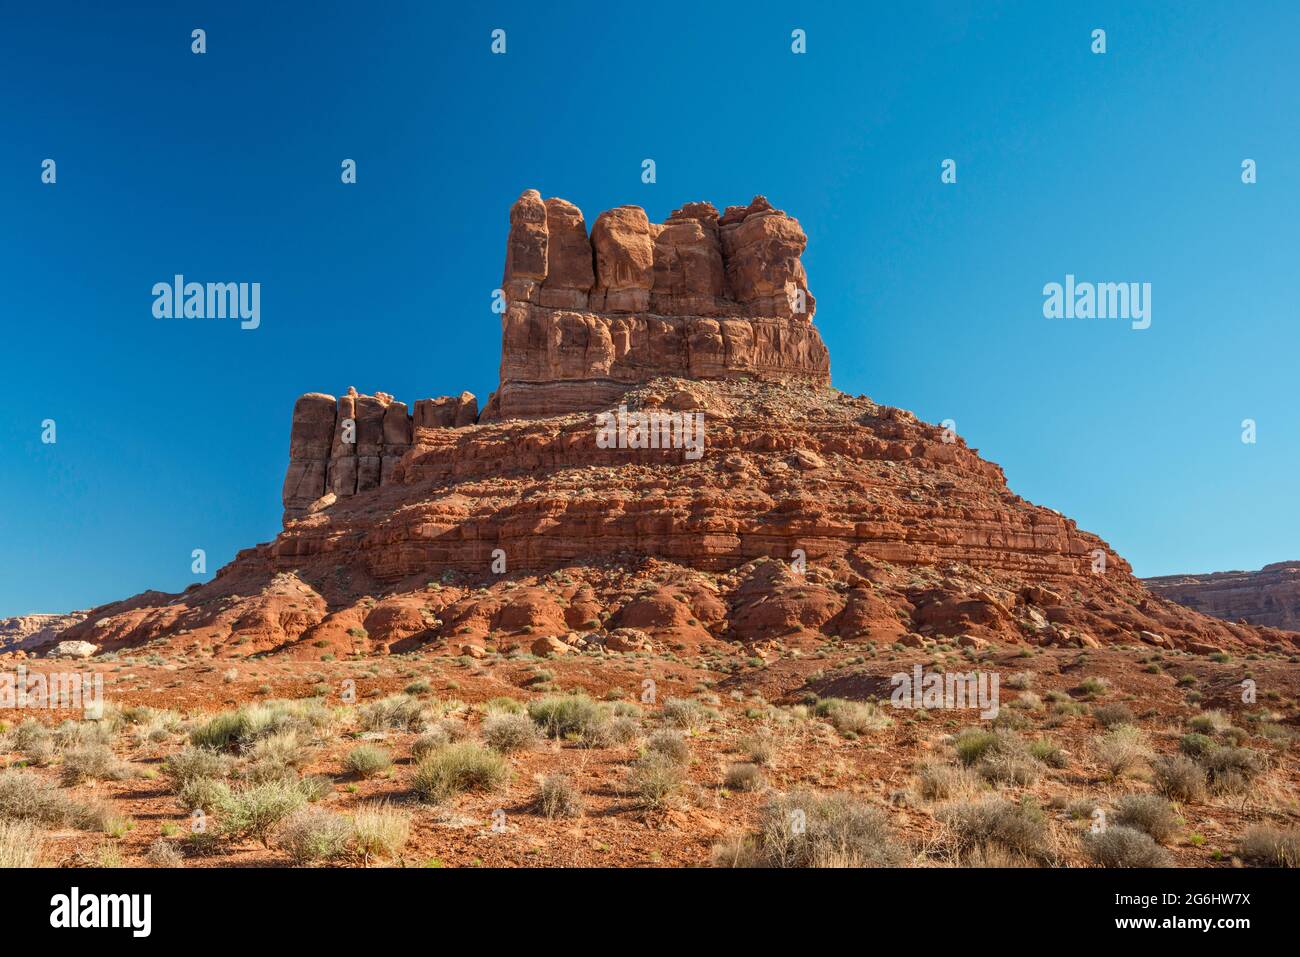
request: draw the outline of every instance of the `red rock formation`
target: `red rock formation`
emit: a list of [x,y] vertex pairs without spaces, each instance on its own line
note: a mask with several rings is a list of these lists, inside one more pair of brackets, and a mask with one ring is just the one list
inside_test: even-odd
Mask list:
[[508,305],[504,314],[500,386],[484,414],[484,421],[536,417],[604,407],[632,386],[665,374],[700,379],[755,378],[829,384],[829,356],[811,320],[815,307],[799,257],[808,241],[797,221],[757,197],[749,206],[729,208],[722,218],[709,203],[691,203],[674,212],[664,224],[650,223],[643,209],[627,205],[599,214],[588,238],[581,212],[571,204],[530,190],[522,194],[512,210],[503,287]]
[[326,496],[347,497],[392,483],[397,477],[398,467],[411,446],[415,427],[458,428],[477,420],[477,401],[472,394],[417,400],[414,420],[405,405],[384,392],[364,396],[351,388],[340,398],[321,393],[308,393],[296,401],[291,425],[289,463],[281,494],[286,521],[306,514]]
[[[1188,650],[1296,645],[1300,634],[1221,622],[1152,595],[1105,542],[1053,511],[1027,503],[1007,488],[1002,471],[959,440],[905,412],[831,390],[825,349],[811,322],[812,302],[798,257],[806,241],[797,223],[762,200],[718,214],[709,204],[689,204],[658,225],[633,206],[604,212],[588,236],[577,207],[528,191],[513,208],[506,260],[501,385],[480,417],[473,395],[417,400],[412,414],[386,394],[304,395],[295,405],[284,494],[286,526],[274,541],[242,552],[211,581],[175,597],[151,593],[101,608],[60,637],[114,649],[152,641],[219,654],[396,651],[428,646],[466,654],[517,648],[695,649],[744,641],[755,654],[827,638],[920,645],[923,636],[948,636],[969,647],[995,641],[1078,647],[1139,642]],[[608,447],[594,413],[617,407],[639,412],[685,412],[703,423],[703,455],[672,447]]]
[[1173,575],[1144,579],[1145,585],[1156,594],[1202,613],[1226,620],[1300,631],[1300,560],[1270,564],[1257,571],[1231,571],[1198,575]]

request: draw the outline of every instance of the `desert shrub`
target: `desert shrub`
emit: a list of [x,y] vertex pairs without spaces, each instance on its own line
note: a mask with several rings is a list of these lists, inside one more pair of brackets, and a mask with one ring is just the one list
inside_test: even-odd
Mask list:
[[307,749],[298,730],[293,728],[288,728],[258,737],[251,745],[249,752],[252,762],[278,765],[289,768],[297,768],[303,764],[307,756]]
[[422,800],[431,803],[439,803],[458,793],[468,791],[491,791],[502,785],[509,777],[509,764],[500,753],[472,742],[462,742],[448,745],[431,753],[418,763],[412,777],[412,788]]
[[1160,796],[1148,794],[1129,794],[1119,799],[1111,816],[1111,822],[1144,832],[1160,843],[1167,841],[1174,833],[1177,827],[1177,819],[1168,800]]
[[1068,757],[1058,744],[1046,738],[1032,740],[1028,746],[1028,752],[1031,757],[1049,767],[1061,769],[1069,765]]
[[7,870],[13,868],[31,868],[39,866],[43,849],[44,839],[42,832],[29,821],[0,821],[0,868]]
[[150,846],[146,856],[148,863],[154,867],[176,868],[184,865],[184,857],[174,844],[159,836]]
[[345,816],[313,806],[305,806],[293,811],[276,830],[275,845],[287,854],[295,864],[303,865],[340,857],[347,852],[349,841],[352,835],[352,825]]
[[524,702],[509,696],[498,696],[487,701],[484,706],[487,713],[498,712],[514,714],[526,714],[528,710]]
[[1131,725],[1117,725],[1101,736],[1093,739],[1092,746],[1095,757],[1106,773],[1112,779],[1117,779],[1139,767],[1141,763],[1150,757],[1150,751],[1146,743],[1145,737],[1139,729]]
[[254,785],[233,792],[219,807],[222,833],[228,837],[257,839],[268,847],[272,832],[278,825],[306,803],[305,794],[294,784],[273,781]]
[[884,813],[845,793],[820,794],[806,791],[799,791],[784,795],[775,795],[762,807],[757,832],[715,850],[714,863],[721,866],[803,868],[846,867],[892,867],[905,865],[910,856],[908,850],[895,836]]
[[1103,677],[1087,677],[1079,686],[1080,691],[1089,698],[1107,693],[1110,688],[1109,681]]
[[672,730],[663,730],[653,733],[646,741],[646,752],[658,754],[681,765],[690,764],[691,756],[689,743],[680,732]]
[[744,762],[731,764],[726,770],[724,777],[724,785],[728,790],[743,791],[751,791],[760,789],[764,783],[760,768],[755,764]]
[[1199,765],[1185,755],[1162,755],[1152,762],[1155,788],[1170,799],[1188,803],[1202,800],[1206,794],[1207,775]]
[[58,750],[52,733],[48,727],[32,718],[26,718],[7,734],[9,748],[20,753],[29,764],[41,767],[47,766],[54,762]]
[[352,821],[352,842],[357,852],[365,857],[391,858],[400,852],[408,840],[410,831],[410,815],[406,812],[383,803],[362,806],[354,813]]
[[594,734],[583,741],[590,747],[607,747],[626,744],[636,740],[641,734],[642,730],[640,722],[634,718],[627,716],[613,716],[605,724],[598,726]]
[[237,709],[216,714],[191,732],[191,742],[194,746],[226,751],[246,750],[260,739],[294,730],[303,738],[323,732],[335,723],[335,715],[316,698],[290,701],[269,701],[250,704]]
[[297,781],[296,785],[309,803],[314,803],[324,799],[334,793],[334,781],[326,775],[306,775]]
[[979,760],[975,769],[980,776],[990,783],[999,784],[1013,784],[1019,786],[1029,786],[1037,781],[1040,773],[1040,766],[1024,750],[996,749]]
[[609,713],[606,707],[582,694],[549,696],[528,703],[527,709],[530,717],[548,737],[562,738],[572,736],[584,738],[597,733],[597,729],[608,720]]
[[559,817],[576,817],[581,813],[583,805],[581,792],[571,778],[562,774],[555,773],[545,776],[540,783],[537,804],[542,814],[551,819]]
[[1102,727],[1109,728],[1119,725],[1135,725],[1135,717],[1131,709],[1126,704],[1117,702],[1093,707],[1093,717]]
[[191,742],[195,747],[216,750],[229,750],[235,748],[249,731],[249,725],[246,717],[242,711],[229,711],[216,714],[191,732]]
[[357,711],[358,726],[364,731],[382,731],[391,730],[415,732],[423,732],[429,725],[429,715],[427,706],[418,699],[409,694],[400,694],[386,697],[362,706]]
[[936,816],[945,827],[947,843],[959,859],[967,859],[975,855],[989,855],[995,848],[1029,860],[1048,861],[1052,855],[1051,835],[1046,816],[1038,804],[1027,796],[1018,802],[994,797],[975,803],[952,804],[940,809]]
[[1010,674],[1003,683],[1005,686],[1014,690],[1028,690],[1032,688],[1035,677],[1033,673],[1028,671],[1023,671]]
[[999,739],[995,732],[977,727],[968,727],[959,732],[953,740],[953,746],[960,761],[965,765],[969,766],[974,764],[997,746]]
[[1173,863],[1171,855],[1146,833],[1127,826],[1112,825],[1096,833],[1086,833],[1083,838],[1083,847],[1089,858],[1098,866],[1110,868],[1131,868],[1170,867]]
[[642,807],[653,809],[665,806],[681,788],[685,780],[683,766],[678,762],[656,751],[647,751],[631,765],[629,772],[629,785]]
[[173,790],[178,791],[193,780],[202,779],[220,780],[228,777],[231,771],[232,763],[229,757],[216,751],[200,747],[189,747],[170,755],[163,764],[162,773],[169,779]]
[[489,714],[482,723],[481,732],[483,739],[487,745],[503,753],[511,753],[530,749],[538,743],[539,737],[536,725],[525,713],[495,712]]
[[884,729],[892,724],[892,719],[882,712],[877,704],[872,701],[860,702],[837,698],[826,698],[817,702],[814,713],[827,719],[836,730],[845,735],[860,735]]
[[427,679],[417,679],[405,685],[403,692],[410,695],[427,694],[432,690],[432,686]]
[[748,758],[750,762],[763,767],[771,767],[775,765],[779,749],[776,737],[766,730],[742,736],[737,743],[737,750]]
[[0,821],[19,822],[24,821],[56,828],[67,827],[90,830],[101,830],[107,821],[107,812],[96,804],[79,801],[30,772],[12,769],[0,770]]
[[364,779],[372,778],[389,770],[392,766],[392,758],[386,749],[373,745],[363,744],[354,748],[345,756],[343,764],[345,772],[352,774]]
[[177,795],[179,804],[187,811],[201,810],[211,812],[223,806],[231,797],[230,789],[225,782],[210,778],[194,778],[181,786]]
[[1221,710],[1213,709],[1194,716],[1187,723],[1193,732],[1210,735],[1219,733],[1231,728],[1231,718]]
[[971,796],[982,790],[984,786],[979,777],[965,768],[937,762],[926,762],[917,768],[917,791],[924,800],[933,801],[946,801]]
[[1190,733],[1182,736],[1179,743],[1180,750],[1189,757],[1198,758],[1216,749],[1219,745],[1206,735],[1199,733]]
[[1267,826],[1255,826],[1248,829],[1241,839],[1239,853],[1244,860],[1260,866],[1285,867],[1291,868],[1300,866],[1300,830],[1284,830]]
[[88,744],[75,747],[65,752],[60,770],[60,781],[65,786],[73,786],[88,780],[125,780],[133,776],[134,772],[130,765],[118,759],[106,745]]
[[1255,778],[1266,769],[1267,759],[1262,753],[1248,748],[1223,746],[1201,755],[1200,763],[1206,772],[1210,789],[1217,794],[1237,794],[1245,790]]
[[668,698],[662,703],[661,716],[667,724],[689,731],[693,731],[704,726],[717,717],[717,713],[699,701],[682,698]]
[[436,728],[418,737],[411,743],[411,756],[416,763],[435,751],[441,749],[452,742],[445,729]]

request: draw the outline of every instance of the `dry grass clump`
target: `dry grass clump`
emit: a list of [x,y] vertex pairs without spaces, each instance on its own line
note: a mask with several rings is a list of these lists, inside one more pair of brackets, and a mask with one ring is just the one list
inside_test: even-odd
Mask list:
[[639,733],[639,729],[628,714],[616,714],[614,706],[607,703],[597,702],[582,694],[550,696],[528,703],[528,714],[545,736],[573,740],[586,747],[605,747],[624,742]]
[[1203,768],[1194,761],[1183,755],[1161,755],[1152,762],[1155,788],[1162,794],[1171,799],[1185,803],[1199,802],[1205,798],[1207,787],[1207,776]]
[[303,699],[292,701],[271,701],[249,704],[231,711],[221,712],[209,718],[191,732],[190,740],[194,746],[221,751],[246,751],[260,739],[294,730],[304,738],[323,734],[337,722],[337,716],[318,699]]
[[726,770],[724,776],[724,787],[730,790],[739,791],[754,791],[759,789],[764,785],[764,780],[761,770],[757,765],[746,762],[731,764]]
[[764,767],[771,768],[776,765],[779,752],[779,743],[775,735],[765,729],[742,736],[737,743],[737,750],[752,763]]
[[362,806],[352,815],[351,830],[351,841],[356,852],[366,859],[395,857],[405,846],[409,838],[411,817],[407,812],[382,802]]
[[682,698],[668,698],[663,703],[661,714],[664,721],[670,725],[689,731],[695,731],[719,717],[717,712],[698,701]]
[[492,712],[484,719],[480,731],[484,741],[489,746],[503,753],[511,753],[531,749],[539,742],[539,736],[536,725],[526,714],[506,712]]
[[151,844],[145,858],[151,866],[163,868],[175,868],[184,866],[184,856],[176,847],[174,843],[167,840],[161,836]]
[[1261,866],[1286,867],[1290,868],[1300,866],[1300,831],[1294,829],[1284,830],[1268,826],[1253,826],[1246,831],[1241,840],[1239,851],[1241,857],[1248,862]]
[[827,698],[819,700],[814,709],[814,714],[827,719],[836,730],[846,737],[854,737],[881,730],[892,725],[892,719],[881,711],[878,705],[873,701],[854,701],[838,698]]
[[658,751],[647,751],[632,763],[629,772],[629,787],[636,796],[641,807],[649,809],[659,809],[669,804],[685,782],[685,774],[682,764]]
[[681,765],[688,765],[691,760],[690,746],[684,735],[677,731],[671,730],[662,730],[651,734],[645,743],[646,752],[659,754]]
[[1118,702],[1094,707],[1093,716],[1101,726],[1108,729],[1120,725],[1133,725],[1137,723],[1135,717],[1129,706],[1123,703]]
[[28,771],[8,769],[0,772],[0,821],[40,824],[53,828],[69,827],[86,830],[116,829],[123,819],[114,815],[100,804],[80,801]]
[[716,846],[713,856],[714,866],[804,868],[849,867],[892,867],[905,865],[910,857],[909,851],[894,834],[884,813],[845,793],[819,794],[807,791],[799,791],[784,795],[774,795],[762,809],[757,832]]
[[231,793],[216,809],[221,819],[221,831],[226,837],[256,839],[269,848],[272,833],[279,824],[306,804],[306,797],[301,788],[287,782],[272,781],[245,787]]
[[1134,828],[1121,825],[1111,825],[1096,833],[1084,834],[1083,847],[1092,862],[1101,867],[1122,868],[1170,867],[1173,863],[1171,855],[1154,841],[1150,835]]
[[305,806],[290,813],[277,830],[275,841],[277,847],[285,852],[295,864],[303,865],[330,860],[343,856],[348,850],[353,831],[351,822],[345,816],[314,806]]
[[6,821],[0,821],[0,869],[23,868],[32,868],[40,865],[44,842],[44,834],[30,821]]
[[345,772],[364,779],[369,779],[387,772],[392,766],[392,757],[386,749],[375,745],[363,744],[352,749],[344,758],[343,767]]
[[1131,794],[1120,797],[1110,818],[1113,824],[1126,826],[1146,833],[1159,843],[1163,843],[1172,837],[1178,826],[1178,820],[1169,802],[1164,798],[1157,795],[1145,794]]
[[1239,794],[1247,790],[1253,781],[1268,768],[1268,758],[1262,753],[1245,747],[1221,746],[1200,755],[1199,762],[1206,772],[1210,790],[1216,794]]
[[1036,801],[1026,795],[1018,803],[995,796],[978,802],[953,804],[939,809],[936,817],[945,827],[945,843],[957,860],[964,863],[971,862],[976,858],[998,860],[1006,859],[1027,862],[1050,863],[1054,857],[1054,846],[1046,815]]
[[416,765],[412,778],[412,788],[421,799],[429,803],[441,803],[456,794],[468,791],[491,791],[501,786],[508,779],[510,771],[508,762],[500,753],[476,743],[467,741],[448,745],[427,755]]
[[1135,770],[1151,757],[1151,751],[1141,730],[1132,725],[1117,725],[1103,735],[1093,739],[1092,748],[1095,758],[1110,779],[1116,780]]
[[60,769],[60,781],[63,786],[74,786],[88,780],[110,780],[117,781],[126,780],[135,776],[136,772],[129,764],[117,758],[110,748],[101,744],[86,744],[73,747],[64,753]]
[[947,801],[972,797],[984,789],[985,785],[980,777],[966,768],[938,762],[927,762],[920,765],[917,769],[916,789],[921,798],[928,801]]
[[583,807],[583,799],[580,791],[570,777],[556,773],[545,776],[540,783],[537,804],[542,814],[550,819],[576,817],[581,814]]
[[429,726],[431,718],[429,706],[412,695],[403,693],[389,696],[362,706],[357,711],[358,727],[363,731],[394,731],[423,732]]
[[222,780],[230,776],[233,766],[233,761],[229,756],[207,748],[187,747],[182,750],[169,756],[165,761],[162,768],[163,775],[169,779],[173,791],[179,792],[186,785],[196,780]]
[[1187,723],[1193,732],[1209,735],[1217,734],[1225,731],[1232,727],[1231,718],[1221,710],[1213,709],[1194,716]]

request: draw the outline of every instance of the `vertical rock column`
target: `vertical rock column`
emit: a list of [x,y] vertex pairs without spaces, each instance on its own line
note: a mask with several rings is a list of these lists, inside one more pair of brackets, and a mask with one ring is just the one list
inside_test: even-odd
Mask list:
[[295,402],[292,419],[289,458],[289,463],[282,490],[282,503],[287,512],[299,514],[325,493],[332,440],[335,431],[336,401],[335,396],[319,393],[310,393],[302,396]]

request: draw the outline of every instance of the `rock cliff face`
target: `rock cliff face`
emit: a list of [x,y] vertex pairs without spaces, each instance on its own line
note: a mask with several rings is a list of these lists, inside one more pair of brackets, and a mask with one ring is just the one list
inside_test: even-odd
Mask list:
[[1269,564],[1257,571],[1231,571],[1198,575],[1174,575],[1144,579],[1146,586],[1156,594],[1207,615],[1226,620],[1300,631],[1300,560]]
[[317,503],[322,508],[341,498],[368,491],[393,482],[403,457],[411,447],[415,428],[456,428],[473,423],[478,417],[477,399],[470,393],[417,401],[412,416],[404,403],[383,392],[364,396],[352,388],[340,398],[321,393],[308,393],[295,402],[290,433],[289,465],[281,492],[286,521],[307,514]]
[[[529,191],[512,208],[505,268],[501,384],[481,415],[473,395],[418,400],[411,409],[386,394],[303,395],[294,408],[284,489],[285,527],[275,540],[243,551],[211,581],[176,596],[148,593],[102,608],[61,636],[110,650],[154,641],[186,651],[231,656],[270,652],[307,656],[431,649],[458,655],[522,648],[705,651],[743,644],[759,655],[772,645],[813,650],[825,639],[912,644],[943,636],[974,646],[993,641],[1076,647],[1138,642],[1199,653],[1225,648],[1294,646],[1299,634],[1218,621],[1151,594],[1106,543],[1055,512],[1032,505],[1008,490],[1002,471],[956,437],[910,414],[830,389],[827,352],[811,323],[814,304],[799,257],[806,241],[799,224],[761,199],[719,214],[708,203],[687,204],[659,225],[634,206],[603,212],[589,232],[576,206]],[[699,426],[702,455],[650,439],[641,415]],[[602,413],[636,418],[619,443],[602,441]]]
[[37,614],[4,618],[0,618],[0,652],[31,649],[51,643],[66,629],[84,620],[89,612],[83,611],[75,611],[64,614]]
[[758,196],[747,206],[729,207],[721,216],[710,203],[690,203],[675,211],[664,224],[650,223],[643,209],[628,205],[601,213],[588,235],[582,213],[573,204],[528,190],[512,208],[503,287],[505,296],[500,387],[484,412],[484,421],[536,417],[603,408],[632,386],[662,375],[704,379],[752,378],[829,385],[829,356],[812,322],[815,305],[800,258],[808,240],[797,222]]

